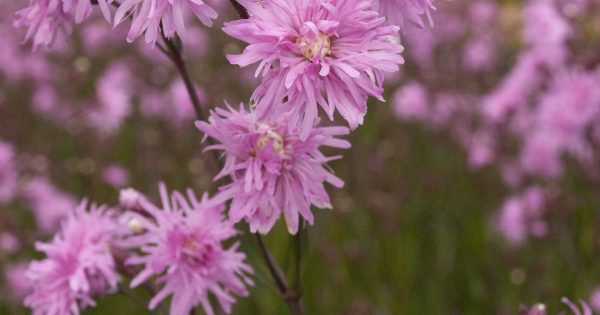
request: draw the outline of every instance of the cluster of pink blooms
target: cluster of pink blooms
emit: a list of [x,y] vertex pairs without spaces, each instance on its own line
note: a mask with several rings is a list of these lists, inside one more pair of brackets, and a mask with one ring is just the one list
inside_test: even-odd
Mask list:
[[[447,75],[458,78],[468,76],[481,81],[479,85],[463,85],[424,76],[402,86],[394,93],[394,111],[401,119],[422,121],[430,127],[449,131],[467,151],[469,164],[474,170],[494,165],[499,169],[507,186],[515,193],[504,202],[495,221],[500,232],[513,243],[522,244],[529,236],[542,237],[548,233],[544,215],[553,202],[529,202],[531,194],[557,197],[560,192],[560,181],[566,170],[565,157],[576,161],[591,178],[598,178],[597,165],[598,131],[600,127],[600,67],[591,58],[582,25],[592,22],[598,11],[593,11],[592,1],[531,0],[523,3],[520,17],[523,25],[522,42],[517,55],[509,55],[515,62],[506,72],[506,65],[496,63],[499,46],[509,46],[507,37],[500,33],[504,8],[491,1],[448,4],[435,18],[445,25],[445,29],[425,30],[419,34],[407,33],[407,52],[424,72],[434,66],[444,69],[446,63],[436,59],[439,51],[462,44],[465,52],[452,62],[460,63],[462,67],[448,67]],[[505,73],[504,77],[495,79],[496,73]],[[451,10],[463,10],[463,14],[456,14]],[[465,43],[464,35],[469,35],[469,40]]]
[[[318,106],[333,121],[336,110],[354,129],[363,122],[369,96],[383,100],[384,73],[396,72],[403,62],[399,31],[405,28],[405,21],[422,27],[421,18],[434,9],[431,1],[298,0],[292,1],[273,0],[256,2],[240,1],[250,18],[226,23],[223,29],[226,33],[249,44],[242,54],[228,57],[231,62],[242,66],[260,63],[255,73],[263,78],[251,98],[251,109],[215,109],[208,122],[198,121],[195,125],[207,136],[219,142],[206,149],[224,151],[225,163],[216,179],[227,176],[231,179],[211,200],[206,195],[199,201],[191,191],[185,196],[175,191],[171,196],[160,186],[162,207],[155,206],[144,196],[131,189],[122,191],[121,203],[126,212],[122,215],[102,207],[85,211],[85,203],[76,208],[71,199],[54,192],[48,182],[41,179],[32,180],[26,189],[32,209],[52,206],[60,210],[43,211],[52,217],[40,221],[49,229],[66,216],[60,231],[51,243],[36,246],[48,257],[31,265],[27,274],[34,284],[33,292],[25,301],[38,314],[78,314],[81,309],[93,305],[95,296],[115,291],[119,279],[116,264],[143,267],[131,281],[132,288],[150,281],[162,287],[150,301],[149,308],[153,309],[165,299],[171,296],[171,314],[186,314],[200,304],[209,315],[214,313],[208,297],[212,294],[228,314],[236,296],[246,296],[252,270],[235,244],[226,249],[221,243],[238,234],[232,224],[245,219],[253,232],[268,233],[283,213],[290,234],[297,234],[302,220],[312,225],[315,219],[310,207],[332,208],[324,183],[342,188],[343,183],[326,164],[340,156],[326,156],[320,152],[321,147],[350,148],[350,143],[337,137],[349,134],[347,127],[321,127]],[[131,26],[125,40],[130,42],[143,35],[146,42],[154,44],[162,37],[188,39],[194,32],[186,28],[191,16],[210,27],[218,12],[201,0],[111,1],[71,0],[31,0],[30,5],[18,12],[17,25],[28,29],[26,39],[32,41],[34,48],[47,47],[62,41],[72,32],[72,24],[81,22],[92,14],[95,6],[114,27],[130,20]],[[153,99],[158,94],[132,93],[140,84],[123,61],[109,67],[96,85],[97,103],[83,111],[84,122],[100,134],[109,134],[115,131],[131,113],[131,101],[138,96],[143,100],[142,113],[169,118],[178,125],[192,115],[191,104],[181,96],[185,90],[181,82],[173,81],[165,98]],[[80,114],[60,104],[63,98],[54,90],[50,75],[35,93],[36,111],[56,121],[74,121]],[[116,168],[107,168],[104,174],[106,182],[114,186],[126,184],[126,177]],[[87,27],[83,43],[92,50],[104,40],[95,28]],[[78,71],[86,72],[91,61],[79,58],[73,63]],[[161,108],[173,98],[181,104],[175,112]],[[123,263],[116,257],[128,252]],[[230,200],[228,213],[223,205]]]
[[[123,276],[131,276],[131,288],[146,284],[160,288],[147,305],[152,311],[170,296],[170,314],[186,314],[200,305],[208,315],[216,313],[210,301],[212,295],[227,314],[231,312],[236,296],[247,296],[253,272],[237,242],[226,248],[223,243],[238,235],[233,225],[244,220],[253,232],[268,233],[282,216],[290,234],[296,234],[304,222],[315,223],[311,207],[332,208],[325,183],[341,189],[345,183],[326,165],[341,156],[325,156],[321,148],[348,149],[351,143],[340,138],[363,123],[369,97],[384,101],[384,77],[399,70],[404,61],[400,35],[405,33],[407,46],[420,70],[435,65],[435,48],[473,34],[464,47],[463,63],[471,75],[483,76],[500,65],[494,64],[497,43],[492,41],[490,22],[498,21],[495,5],[483,0],[469,6],[468,18],[475,27],[466,30],[461,20],[445,21],[445,28],[415,34],[408,31],[409,24],[422,28],[436,8],[431,0],[238,0],[250,17],[225,23],[223,32],[248,44],[241,54],[226,56],[230,63],[243,67],[258,64],[254,74],[261,80],[252,94],[249,107],[214,109],[207,121],[196,121],[196,126],[210,143],[206,150],[222,151],[224,165],[214,180],[229,179],[211,199],[205,194],[199,201],[193,191],[168,193],[164,185],[160,184],[161,207],[133,189],[121,190],[120,202],[123,213],[103,207],[76,205],[73,198],[55,189],[45,178],[35,178],[27,183],[23,193],[42,230],[51,233],[62,219],[59,233],[49,242],[35,245],[47,258],[31,263],[26,274],[32,286],[25,303],[38,315],[78,314],[82,309],[95,305],[95,297],[115,292]],[[433,96],[427,84],[439,83],[423,74],[395,92],[393,104],[395,113],[402,118],[424,121],[437,128],[452,128],[452,132],[469,151],[469,161],[475,169],[498,162],[508,185],[518,193],[505,201],[497,220],[498,230],[518,245],[530,235],[541,238],[549,231],[543,216],[552,194],[548,188],[530,184],[531,180],[560,178],[564,171],[562,158],[568,154],[587,167],[594,163],[594,141],[600,141],[600,95],[598,69],[583,66],[566,44],[573,34],[569,18],[559,10],[561,2],[534,0],[525,2],[523,50],[507,75],[485,91],[461,93],[453,86]],[[145,42],[162,46],[161,37],[184,41],[202,38],[188,27],[194,18],[209,28],[218,16],[217,11],[202,0],[31,0],[29,6],[17,12],[16,26],[28,28],[25,37],[35,48],[48,47],[63,40],[73,32],[73,23],[80,23],[97,9],[112,26],[131,23],[124,40],[131,42],[143,35]],[[134,93],[136,89],[147,91],[122,60],[105,69],[95,89],[97,102],[84,111],[85,124],[103,135],[115,132],[132,112],[132,102],[136,97],[142,99],[142,114],[167,119],[177,126],[194,114],[182,81],[153,82],[168,87],[166,93]],[[77,121],[77,113],[59,104],[63,100],[54,89],[51,72],[57,71],[43,61],[18,68],[0,64],[0,70],[15,78],[32,77],[41,82],[34,94],[35,110],[57,121]],[[13,148],[0,142],[0,203],[10,201],[17,192],[17,178]],[[105,182],[114,187],[127,185],[127,172],[117,166],[105,169]],[[88,27],[83,46],[100,47],[108,41],[95,29]],[[501,151],[505,135],[518,141],[516,156]],[[350,126],[321,126],[324,117],[333,122],[337,113]],[[88,72],[90,60],[74,58],[77,71]],[[546,314],[539,305],[524,314]],[[0,55],[9,57],[15,52],[0,48]],[[565,303],[578,315],[577,307],[566,299]],[[177,103],[174,110],[162,107],[169,102]],[[124,274],[120,266],[134,270],[134,274]],[[592,314],[587,305],[582,302],[584,315]],[[30,59],[24,58],[17,64],[26,65]],[[572,14],[585,14],[580,8]]]

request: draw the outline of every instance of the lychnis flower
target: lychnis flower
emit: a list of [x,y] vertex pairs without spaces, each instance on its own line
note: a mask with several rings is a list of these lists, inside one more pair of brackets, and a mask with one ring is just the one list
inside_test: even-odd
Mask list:
[[142,265],[144,269],[130,282],[133,288],[158,275],[156,282],[164,286],[150,301],[149,308],[153,309],[171,294],[170,315],[188,314],[196,305],[201,305],[208,315],[215,314],[208,297],[211,292],[225,311],[230,314],[234,299],[233,295],[248,296],[246,285],[253,282],[247,275],[253,272],[252,268],[244,262],[245,254],[238,252],[239,242],[226,249],[221,243],[236,235],[236,231],[230,222],[223,220],[223,205],[207,207],[206,195],[200,202],[191,190],[187,191],[188,198],[175,191],[170,198],[164,184],[160,184],[162,208],[155,206],[133,189],[126,190],[121,196],[121,202],[137,211],[128,214],[128,224],[133,233],[122,243],[125,247],[141,250],[141,255],[132,257],[126,261],[127,264]]
[[247,9],[251,18],[226,23],[223,29],[226,33],[249,44],[241,55],[228,55],[229,61],[242,67],[259,62],[256,75],[262,72],[264,77],[251,98],[258,104],[257,113],[262,116],[291,112],[301,124],[300,134],[303,139],[307,137],[317,118],[317,104],[321,105],[331,120],[336,109],[353,129],[362,123],[366,110],[368,95],[383,101],[382,92],[383,72],[397,72],[404,59],[399,54],[403,49],[399,42],[397,26],[384,25],[385,19],[373,10],[374,0],[313,0],[291,1],[277,0],[267,1],[239,0]]
[[130,43],[145,32],[145,41],[148,43],[155,43],[160,36],[160,32],[164,32],[164,36],[172,37],[177,33],[180,37],[184,38],[186,34],[185,21],[188,13],[192,13],[206,26],[212,26],[212,22],[218,15],[214,9],[201,0],[124,0],[115,14],[115,25],[119,24],[126,18],[128,14],[132,14],[132,24],[127,39]]
[[80,23],[93,12],[93,7],[97,4],[106,20],[110,22],[110,18],[109,4],[114,0],[30,0],[30,5],[17,12],[17,19],[14,25],[29,28],[24,39],[33,41],[34,49],[41,46],[47,47],[53,44],[57,40],[61,40],[72,32],[72,17],[76,23]]
[[303,141],[295,124],[290,124],[286,116],[266,120],[258,119],[254,112],[248,112],[243,109],[236,110],[217,109],[212,113],[208,122],[198,121],[195,125],[208,136],[221,142],[206,149],[223,150],[226,158],[224,167],[216,177],[230,176],[233,182],[222,188],[216,199],[232,199],[228,217],[235,223],[243,219],[247,220],[253,232],[267,233],[283,212],[290,233],[295,234],[298,230],[300,216],[312,225],[314,218],[309,207],[331,208],[329,198],[324,186],[325,181],[340,189],[343,185],[343,181],[337,177],[327,168],[326,163],[339,157],[326,157],[318,150],[322,146],[341,148],[350,148],[350,143],[335,137],[349,133],[346,127],[313,127]]
[[27,276],[30,280],[33,291],[25,300],[25,305],[33,309],[33,315],[58,315],[79,314],[81,309],[95,305],[94,296],[109,293],[116,289],[119,278],[115,268],[115,263],[111,251],[111,247],[120,233],[119,225],[114,221],[114,214],[111,210],[93,205],[89,211],[85,210],[88,202],[84,201],[72,211],[63,223],[61,230],[50,243],[36,243],[36,249],[45,253],[45,259],[31,263],[27,272]]

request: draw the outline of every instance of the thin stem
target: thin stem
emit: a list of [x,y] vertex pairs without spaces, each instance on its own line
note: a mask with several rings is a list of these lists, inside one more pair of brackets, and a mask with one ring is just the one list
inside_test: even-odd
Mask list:
[[271,254],[268,250],[260,234],[254,233],[254,237],[257,243],[262,255],[265,262],[277,286],[279,291],[283,294],[289,290],[289,286],[286,278],[280,268]]

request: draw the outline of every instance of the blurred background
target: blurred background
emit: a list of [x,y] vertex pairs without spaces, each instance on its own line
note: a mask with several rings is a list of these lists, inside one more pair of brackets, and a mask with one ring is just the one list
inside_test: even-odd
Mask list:
[[[600,2],[596,0],[517,1],[507,0],[439,0],[424,28],[409,26],[401,34],[406,62],[400,73],[387,77],[386,104],[372,100],[364,124],[348,137],[354,147],[344,152],[333,150],[325,153],[345,155],[330,165],[347,184],[343,189],[329,188],[334,210],[315,210],[315,225],[310,227],[305,245],[302,284],[308,314],[517,314],[520,305],[547,304],[551,315],[565,309],[559,298],[583,299],[600,312],[600,229],[600,163],[598,147],[600,140]],[[41,257],[33,249],[34,240],[49,240],[66,213],[83,197],[115,206],[120,188],[132,186],[158,201],[157,182],[163,179],[171,189],[193,188],[197,192],[217,190],[211,179],[218,171],[211,154],[202,154],[202,135],[193,127],[194,113],[188,95],[171,62],[156,48],[139,41],[126,43],[127,24],[113,29],[98,15],[76,26],[72,35],[48,51],[35,51],[23,42],[24,30],[13,27],[14,13],[26,3],[9,2],[0,11],[0,261],[0,314],[29,314],[20,304],[29,289],[23,274],[29,260]],[[250,70],[227,64],[225,54],[240,52],[244,46],[219,30],[223,22],[238,18],[228,1],[214,2],[220,16],[212,30],[195,24],[184,44],[184,53],[205,107],[246,102],[257,82]],[[233,314],[283,314],[287,312],[250,237],[242,237],[243,247],[257,273],[250,297],[238,300]],[[143,314],[147,312],[121,295],[102,298],[84,314]],[[291,266],[290,238],[281,222],[265,240],[283,266]]]

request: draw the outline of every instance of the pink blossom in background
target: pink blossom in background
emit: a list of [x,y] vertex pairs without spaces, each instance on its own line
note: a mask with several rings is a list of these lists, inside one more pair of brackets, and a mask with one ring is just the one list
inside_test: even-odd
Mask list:
[[543,218],[545,211],[545,207],[547,200],[547,192],[541,188],[536,186],[526,188],[521,195],[517,195],[507,198],[500,210],[497,220],[497,227],[499,232],[509,241],[515,245],[522,245],[530,235],[540,238],[546,236],[548,229],[547,225]]
[[248,296],[246,285],[254,284],[247,274],[253,274],[253,269],[244,262],[246,255],[238,251],[239,243],[235,243],[226,250],[221,243],[233,237],[237,234],[232,224],[223,218],[224,205],[208,206],[209,202],[205,194],[200,202],[191,190],[187,190],[187,197],[177,192],[169,196],[164,184],[159,184],[162,208],[158,208],[144,198],[138,199],[145,215],[130,213],[129,225],[133,233],[122,244],[132,249],[141,249],[141,253],[128,259],[125,264],[142,265],[143,269],[132,279],[131,286],[135,287],[157,276],[156,283],[163,286],[150,302],[149,308],[153,309],[168,296],[172,296],[170,307],[170,315],[189,314],[194,307],[201,305],[207,314],[215,314],[209,299],[209,294],[213,295],[226,313],[230,314],[235,300],[233,295]]
[[427,92],[422,85],[413,81],[402,86],[401,88],[397,89],[393,97],[393,109],[396,116],[409,120],[423,120],[429,113],[429,109]]
[[122,187],[128,185],[129,181],[129,173],[126,169],[118,165],[114,164],[107,167],[103,170],[102,175],[104,182],[109,185],[115,187]]
[[472,168],[477,169],[484,167],[490,164],[493,160],[495,156],[495,139],[488,134],[484,133],[477,133],[473,134],[469,144],[466,145],[468,149],[468,159],[469,164]]
[[115,132],[123,123],[126,118],[130,115],[132,106],[131,101],[133,90],[133,79],[128,65],[126,61],[118,61],[113,63],[104,73],[100,78],[96,87],[96,91],[98,102],[97,106],[89,110],[88,116],[89,122],[100,134],[105,135]]
[[4,232],[0,234],[0,251],[4,253],[9,254],[13,253],[19,249],[20,247],[20,243],[18,239],[14,234],[8,232]]
[[44,177],[36,177],[29,181],[25,186],[23,194],[26,204],[34,214],[38,228],[46,233],[53,232],[58,227],[58,223],[74,208],[76,207],[77,203],[74,197],[66,193],[59,190]]
[[[384,19],[371,9],[375,1],[347,0],[310,0],[294,3],[283,1],[256,2],[251,0],[240,1],[250,13],[250,18],[225,23],[223,29],[229,35],[249,44],[241,55],[228,55],[229,61],[242,67],[259,62],[256,75],[263,74],[262,81],[253,94],[252,99],[257,105],[257,114],[261,117],[291,113],[290,119],[299,122],[301,138],[306,139],[318,116],[317,103],[332,121],[336,109],[353,129],[362,124],[367,108],[367,97],[371,96],[383,101],[382,86],[385,72],[396,72],[404,61],[400,54],[403,49],[399,42],[397,26],[384,25]],[[282,102],[286,97],[288,102]]]
[[[183,81],[179,79],[174,80],[166,91],[156,91],[156,89],[149,90],[147,93],[142,93],[140,109],[143,115],[154,118],[157,118],[166,121],[172,127],[178,129],[186,126],[185,121],[190,122],[195,119],[196,115],[194,108],[189,95]],[[206,95],[203,89],[197,86],[196,90],[202,106],[206,106]]]
[[115,25],[122,23],[130,13],[132,17],[131,27],[126,41],[131,42],[144,33],[146,42],[154,44],[160,36],[160,25],[167,37],[174,37],[176,33],[184,40],[187,36],[185,22],[187,15],[191,13],[197,18],[206,26],[211,27],[213,21],[218,15],[214,9],[201,0],[159,0],[155,1],[133,0],[125,0],[120,5],[115,14],[114,20]]
[[121,233],[119,226],[115,220],[113,211],[103,206],[99,207],[92,205],[88,211],[87,201],[83,200],[75,209],[69,209],[68,217],[61,226],[61,231],[49,242],[45,243],[37,242],[35,248],[46,255],[44,259],[31,262],[26,275],[32,283],[33,292],[25,298],[24,304],[32,309],[34,315],[57,315],[80,314],[80,310],[95,305],[94,297],[116,291],[119,279],[111,251],[111,247]]
[[403,31],[407,29],[407,22],[418,27],[423,28],[424,26],[423,19],[426,18],[429,22],[429,24],[433,25],[431,14],[431,11],[436,9],[432,0],[379,0],[378,3],[379,13],[387,18],[388,23],[399,25]]
[[15,153],[13,146],[6,142],[0,140],[0,205],[9,203],[15,198],[17,191],[18,174]]
[[57,41],[63,40],[72,32],[71,15],[64,8],[63,0],[30,0],[29,6],[24,8],[17,12],[17,18],[15,22],[15,26],[28,28],[25,38],[27,41],[32,40],[34,49],[41,47],[49,47]]
[[20,301],[32,292],[32,286],[29,280],[27,279],[26,274],[28,267],[28,263],[17,263],[5,265],[4,270],[4,278],[8,286],[11,298]]
[[244,219],[249,223],[251,231],[265,234],[269,232],[279,217],[283,213],[289,233],[296,234],[301,217],[312,225],[314,220],[310,207],[331,208],[329,197],[324,187],[325,182],[339,188],[343,186],[343,181],[334,175],[325,163],[341,157],[326,157],[319,150],[321,146],[346,149],[350,147],[350,143],[335,137],[349,134],[348,128],[342,127],[313,127],[304,141],[296,124],[290,124],[288,117],[283,116],[267,120],[259,119],[255,112],[248,112],[241,106],[239,110],[228,108],[228,110],[218,108],[212,112],[208,122],[199,121],[195,124],[206,136],[216,139],[218,144],[208,146],[205,150],[223,150],[225,157],[225,166],[214,180],[228,175],[233,182],[221,188],[215,199],[232,200],[228,216],[234,223]]
[[464,59],[463,63],[466,68],[472,71],[477,71],[477,72],[491,69],[496,61],[496,57],[495,53],[497,48],[492,38],[476,38],[475,40],[471,40],[464,48]]

